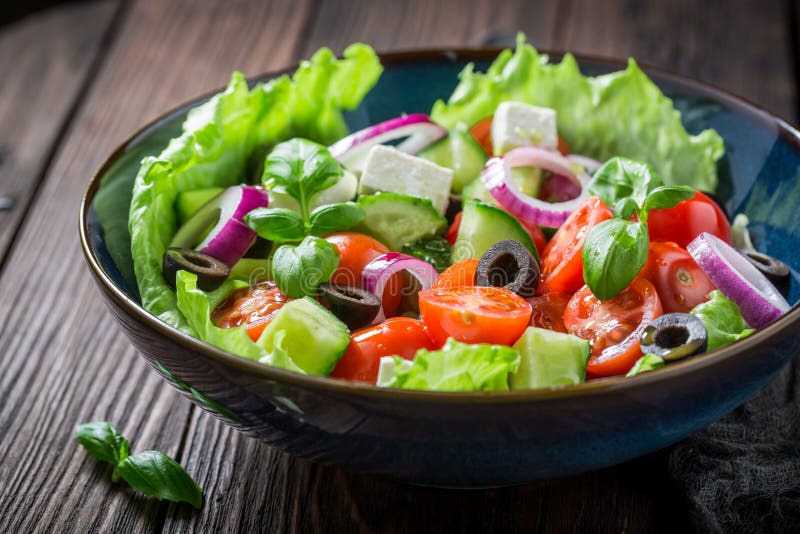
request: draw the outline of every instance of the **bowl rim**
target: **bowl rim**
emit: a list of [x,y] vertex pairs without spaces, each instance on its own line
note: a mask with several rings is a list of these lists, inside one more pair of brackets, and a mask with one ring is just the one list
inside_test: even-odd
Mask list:
[[[369,384],[296,373],[250,360],[221,349],[172,327],[147,311],[119,288],[102,267],[89,238],[89,211],[103,176],[137,139],[170,118],[200,104],[221,90],[220,88],[184,102],[146,123],[112,151],[95,173],[87,185],[81,200],[79,218],[80,243],[86,261],[101,290],[129,315],[154,331],[156,335],[163,335],[184,348],[255,377],[328,393],[369,398],[391,399],[398,402],[458,404],[476,402],[495,404],[524,403],[532,401],[554,401],[579,398],[615,392],[631,392],[709,368],[728,364],[732,360],[751,357],[752,349],[767,338],[800,325],[800,307],[796,304],[775,322],[740,341],[697,357],[671,364],[661,369],[632,377],[618,376],[576,385],[535,389],[481,392],[444,392],[382,388]],[[639,67],[648,74],[706,96],[735,108],[753,118],[777,128],[777,136],[792,144],[800,151],[800,133],[785,120],[771,113],[749,100],[720,87],[640,62]],[[378,53],[383,66],[420,61],[485,61],[494,59],[505,47],[447,47],[410,49]],[[624,69],[628,61],[589,54],[571,53],[577,61]],[[249,82],[266,80],[296,71],[297,64],[287,68],[271,71],[248,78]],[[562,58],[567,52],[549,49],[538,50],[552,58]]]

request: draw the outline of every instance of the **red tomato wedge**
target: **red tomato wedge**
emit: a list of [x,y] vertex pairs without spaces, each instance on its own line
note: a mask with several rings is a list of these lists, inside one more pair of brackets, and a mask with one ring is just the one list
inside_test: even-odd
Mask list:
[[386,320],[378,324],[361,329],[351,334],[351,340],[344,354],[335,367],[331,376],[344,379],[376,384],[381,357],[396,355],[411,361],[418,350],[424,348],[433,350],[437,347],[428,335],[423,323],[415,319],[404,317],[394,317]]
[[552,292],[530,298],[529,297],[528,301],[532,308],[532,314],[530,324],[532,326],[564,333],[568,333],[563,320],[564,312],[572,295],[567,293],[557,293]]
[[462,217],[463,212],[459,211],[455,216],[452,223],[448,229],[445,238],[451,245],[455,244]]
[[211,318],[215,325],[222,328],[229,328],[245,325],[248,334],[254,342],[259,338],[264,329],[284,304],[292,299],[282,294],[272,281],[259,283],[253,286],[236,290],[213,311]]
[[589,229],[612,217],[612,213],[598,197],[591,196],[587,198],[567,219],[558,230],[547,245],[544,251],[541,265],[543,282],[540,286],[539,293],[553,292],[572,293],[584,285],[582,258],[582,244]]
[[493,117],[490,116],[478,122],[470,128],[470,133],[475,140],[479,143],[489,157],[493,156],[493,148],[491,138],[491,128]]
[[432,339],[441,345],[451,336],[460,342],[511,345],[516,341],[528,325],[531,317],[531,305],[520,296],[504,288],[476,286],[464,286],[449,288],[437,288],[420,291],[419,296],[419,304],[421,317]]
[[435,288],[449,288],[475,285],[475,276],[479,260],[468,258],[454,264],[441,273],[437,278],[433,286]]
[[638,276],[651,282],[655,287],[665,313],[680,312],[686,313],[699,304],[708,300],[707,295],[716,288],[709,278],[685,249],[672,242],[652,242],[649,246],[648,261]]
[[681,247],[686,248],[690,242],[703,232],[711,233],[729,244],[732,243],[731,227],[724,213],[714,200],[698,191],[693,198],[681,202],[672,208],[649,211],[647,223],[651,241],[672,241]]
[[615,297],[607,301],[601,301],[594,296],[586,285],[572,296],[564,313],[564,323],[569,333],[590,341],[591,347],[591,354],[587,367],[587,373],[596,376],[611,376],[627,373],[641,355],[640,339],[645,327],[662,314],[662,307],[655,287],[646,279],[636,279],[625,289]]

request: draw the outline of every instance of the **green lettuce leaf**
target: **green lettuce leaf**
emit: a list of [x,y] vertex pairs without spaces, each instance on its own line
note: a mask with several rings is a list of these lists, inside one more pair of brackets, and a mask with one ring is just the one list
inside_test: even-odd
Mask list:
[[712,129],[693,136],[688,134],[681,122],[681,116],[672,103],[630,58],[626,70],[595,77],[583,76],[574,57],[568,53],[559,64],[551,64],[531,46],[525,43],[524,35],[519,34],[516,51],[504,50],[484,74],[476,72],[471,64],[460,73],[460,82],[447,102],[436,101],[431,113],[433,120],[451,130],[461,121],[471,125],[484,118],[493,115],[497,106],[503,101],[516,101],[556,109],[558,128],[573,152],[588,155],[604,161],[614,156],[622,156],[647,162],[655,167],[667,185],[687,185],[713,192],[717,184],[716,162],[724,153],[722,138]]
[[710,301],[698,305],[689,312],[701,319],[706,327],[708,339],[707,350],[710,351],[746,337],[755,332],[744,320],[736,303],[724,296],[722,292],[717,289],[708,294]]
[[369,89],[376,83],[382,69],[374,51],[366,45],[355,44],[345,50],[343,59],[337,60],[329,49],[321,49],[308,61],[303,62],[293,78],[283,76],[250,89],[242,73],[234,73],[226,89],[189,113],[183,125],[183,133],[171,141],[158,157],[145,157],[135,179],[129,217],[129,227],[134,268],[143,306],[168,324],[206,340],[178,310],[176,294],[164,281],[161,271],[164,251],[178,227],[174,205],[177,194],[183,191],[213,187],[225,187],[244,181],[248,158],[256,147],[269,145],[294,136],[302,136],[324,143],[329,143],[347,133],[341,110],[355,108]]
[[411,365],[405,364],[401,358],[395,357],[394,377],[387,386],[398,388],[437,391],[485,391],[508,390],[508,376],[517,370],[520,362],[520,356],[517,350],[507,346],[483,344],[466,344],[455,341],[451,337],[441,350],[433,351],[422,349],[417,352]]
[[246,282],[229,279],[223,285],[211,292],[206,293],[197,288],[197,275],[185,271],[178,271],[176,278],[176,291],[177,308],[198,338],[222,349],[247,358],[257,360],[266,356],[266,352],[252,341],[245,329],[241,327],[231,328],[218,328],[211,320],[211,312],[236,289],[249,286]]
[[629,377],[656,370],[665,366],[664,360],[655,354],[647,353],[637,360],[626,376]]

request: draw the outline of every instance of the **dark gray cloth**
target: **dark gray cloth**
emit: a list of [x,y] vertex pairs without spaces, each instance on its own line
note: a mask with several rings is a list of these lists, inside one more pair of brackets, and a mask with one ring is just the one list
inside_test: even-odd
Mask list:
[[690,504],[693,523],[699,532],[749,533],[770,532],[783,533],[800,532],[800,357],[781,372],[778,378],[742,406],[694,436],[676,445],[670,455],[670,473],[684,492]]

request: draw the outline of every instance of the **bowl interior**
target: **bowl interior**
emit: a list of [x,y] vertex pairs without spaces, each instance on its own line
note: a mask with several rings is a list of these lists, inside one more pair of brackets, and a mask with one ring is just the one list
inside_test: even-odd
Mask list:
[[[800,143],[797,132],[784,123],[731,95],[703,84],[651,69],[645,69],[681,112],[684,125],[693,134],[707,128],[716,129],[725,141],[726,154],[718,164],[720,183],[717,193],[730,216],[742,212],[749,216],[751,234],[755,245],[759,250],[784,261],[793,269],[789,301],[793,305],[800,299],[800,223],[795,211],[800,204]],[[205,100],[200,98],[165,115],[146,127],[116,151],[99,173],[100,184],[90,204],[87,217],[89,247],[108,277],[132,300],[139,302],[132,264],[128,226],[128,212],[133,181],[143,157],[158,154],[172,137],[179,133],[181,124],[189,109]],[[358,109],[345,115],[348,125],[354,130],[404,113],[429,112],[436,99],[447,99],[456,85],[458,72],[472,60],[481,71],[487,68],[496,51],[467,51],[454,53],[434,52],[389,54],[383,57],[385,71],[378,83]],[[623,63],[578,56],[583,73],[594,75],[623,68]],[[270,79],[269,75],[256,80]]]

